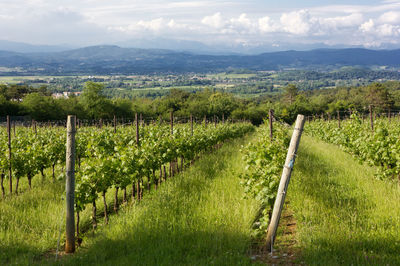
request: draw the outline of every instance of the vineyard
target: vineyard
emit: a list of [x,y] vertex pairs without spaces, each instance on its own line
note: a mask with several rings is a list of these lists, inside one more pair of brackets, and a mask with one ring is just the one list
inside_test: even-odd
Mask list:
[[375,166],[377,170],[376,176],[383,179],[400,179],[400,129],[398,120],[385,117],[376,119],[370,118],[366,119],[361,115],[355,112],[351,114],[350,118],[343,121],[334,120],[328,121],[321,119],[314,120],[309,123],[306,128],[308,134],[324,141],[330,143],[340,146],[343,150],[351,154],[361,163],[365,163],[371,166]]
[[[104,223],[108,224],[107,192],[113,189],[114,193],[113,197],[114,211],[117,212],[119,207],[119,192],[122,191],[122,204],[131,199],[139,203],[143,198],[144,191],[149,191],[153,188],[157,189],[161,184],[171,177],[187,168],[203,154],[219,148],[227,140],[241,137],[254,130],[253,126],[247,123],[233,123],[198,124],[194,123],[178,124],[162,124],[158,123],[145,126],[141,123],[137,122],[135,126],[127,125],[116,127],[80,127],[76,133],[76,166],[75,210],[77,215],[77,235],[79,239],[80,227],[80,215],[90,204],[92,208],[91,217],[93,229],[97,227],[97,211],[96,200],[101,196],[103,205]],[[1,132],[1,155],[0,160],[2,168],[1,184],[3,200],[8,200],[28,190],[34,190],[38,188],[32,186],[32,178],[40,178],[39,186],[43,186],[63,180],[65,176],[64,169],[66,154],[66,136],[65,127],[18,127],[9,132],[3,128]],[[28,183],[24,190],[20,189],[22,181]],[[10,136],[10,146],[8,146],[8,132]],[[50,169],[51,175],[45,175]],[[56,167],[62,168],[57,172]]]
[[[19,127],[1,130],[1,185],[3,197],[0,201],[0,263],[5,264],[41,264],[58,257],[63,265],[116,263],[121,264],[194,264],[249,265],[253,263],[316,264],[320,262],[338,264],[396,264],[399,260],[397,253],[400,221],[398,213],[400,162],[399,121],[386,118],[368,119],[353,111],[347,120],[309,119],[304,128],[305,135],[298,150],[289,152],[293,141],[289,136],[296,130],[301,133],[303,129],[285,124],[270,113],[269,121],[257,128],[245,122],[194,123],[166,123],[156,122],[145,124],[136,119],[136,123],[89,126],[77,126],[75,134],[75,229],[78,250],[73,257],[64,257],[61,251],[65,242],[65,185],[68,154],[66,150],[67,136],[65,126]],[[265,238],[274,219],[277,197],[287,192],[288,202],[284,205],[283,216],[274,245],[270,252],[260,254],[248,248],[265,250]],[[288,180],[281,193],[283,175],[287,169],[295,169],[289,189]],[[386,246],[382,247],[380,241],[387,241]]]

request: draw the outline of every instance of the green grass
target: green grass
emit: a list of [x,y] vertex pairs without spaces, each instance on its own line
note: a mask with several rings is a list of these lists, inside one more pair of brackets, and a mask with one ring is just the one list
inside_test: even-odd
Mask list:
[[238,149],[243,140],[225,146],[214,154],[207,155],[198,161],[188,170],[182,174],[171,179],[158,190],[151,193],[139,204],[131,204],[118,214],[111,217],[110,224],[97,230],[95,236],[88,234],[83,241],[83,245],[75,255],[66,257],[60,262],[64,265],[202,265],[245,265],[252,264],[247,253],[251,243],[250,228],[253,220],[259,207],[256,201],[243,198],[244,192],[239,182],[238,175],[243,169],[243,163]]
[[[56,247],[59,233],[59,229],[61,218],[64,214],[63,209],[64,204],[62,197],[64,186],[64,181],[58,181],[54,184],[47,180],[52,179],[49,172],[43,184],[41,176],[37,175],[32,181],[33,190],[29,191],[27,178],[20,179],[20,194],[15,197],[15,193],[11,198],[8,194],[8,178],[5,182],[5,187],[7,195],[5,199],[0,198],[0,266],[8,263],[17,264],[27,264],[38,257],[45,252]],[[15,184],[16,180],[13,180],[13,191],[15,188]]]
[[297,219],[297,231],[298,245],[301,250],[301,255],[306,264],[315,265],[400,265],[400,189],[397,181],[381,181],[374,178],[375,169],[358,164],[351,156],[341,151],[336,146],[316,141],[304,135],[301,142],[298,156],[288,193],[288,199]]
[[[255,200],[244,199],[243,187],[239,183],[239,173],[244,169],[239,150],[244,140],[238,140],[226,144],[219,150],[212,154],[206,154],[189,169],[164,183],[159,190],[144,194],[144,200],[139,204],[130,202],[122,207],[118,215],[111,214],[109,225],[105,225],[102,218],[103,206],[101,198],[97,202],[98,228],[94,235],[91,228],[90,217],[92,209],[90,205],[81,215],[81,227],[85,232],[82,246],[74,256],[65,256],[60,263],[68,265],[82,264],[176,265],[206,265],[210,264],[227,265],[246,265],[251,263],[248,253],[251,242],[251,225],[259,207]],[[64,191],[64,181],[58,181],[54,184],[50,181],[42,182],[40,174],[33,179],[33,190],[28,190],[26,177],[20,181],[20,195],[0,200],[0,265],[15,264],[19,265],[46,264],[54,264],[55,253],[61,225],[61,251],[63,249],[65,226],[65,203],[62,199]],[[107,204],[112,208],[114,190],[107,192]],[[51,179],[49,170],[46,170],[47,179]]]

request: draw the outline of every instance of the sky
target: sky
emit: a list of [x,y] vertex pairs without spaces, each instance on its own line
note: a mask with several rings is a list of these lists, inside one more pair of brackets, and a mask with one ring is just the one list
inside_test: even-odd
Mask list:
[[279,46],[285,43],[302,44],[316,44],[354,46],[363,46],[367,48],[379,48],[387,44],[400,46],[400,0],[357,0],[337,1],[315,0],[296,1],[284,0],[246,0],[180,1],[142,0],[0,0],[0,39],[37,44],[68,44],[78,46],[112,43],[130,40],[161,38],[198,41],[211,45],[230,45],[253,46],[264,45]]

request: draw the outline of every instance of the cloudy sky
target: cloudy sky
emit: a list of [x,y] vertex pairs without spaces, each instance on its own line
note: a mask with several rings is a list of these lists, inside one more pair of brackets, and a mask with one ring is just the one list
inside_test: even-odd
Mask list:
[[88,45],[119,42],[132,39],[167,38],[199,41],[209,44],[226,44],[255,45],[268,44],[277,46],[283,43],[298,43],[303,44],[322,43],[328,45],[362,45],[369,48],[378,48],[385,44],[400,44],[400,0],[343,0],[337,1],[317,0],[298,1],[290,0],[246,0],[181,1],[143,0],[0,0],[0,39],[38,44],[61,44]]

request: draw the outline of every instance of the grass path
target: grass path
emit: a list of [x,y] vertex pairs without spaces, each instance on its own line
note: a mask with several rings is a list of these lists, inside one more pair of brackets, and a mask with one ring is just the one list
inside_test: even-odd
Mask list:
[[381,181],[374,178],[374,169],[369,167],[360,165],[349,155],[341,151],[335,146],[317,141],[306,136],[302,136],[298,157],[288,193],[288,200],[297,220],[297,239],[302,258],[308,265],[400,265],[400,190],[398,182],[388,181]]
[[64,265],[209,265],[246,265],[251,264],[248,254],[248,249],[251,244],[250,231],[251,225],[259,207],[256,201],[243,198],[243,188],[239,183],[238,175],[244,168],[239,150],[243,140],[225,145],[214,154],[206,155],[193,166],[182,174],[171,179],[157,191],[147,195],[141,203],[129,205],[118,214],[111,217],[109,225],[101,228],[96,232],[95,237],[88,236],[84,240],[83,245],[75,256],[65,256],[61,262]]

